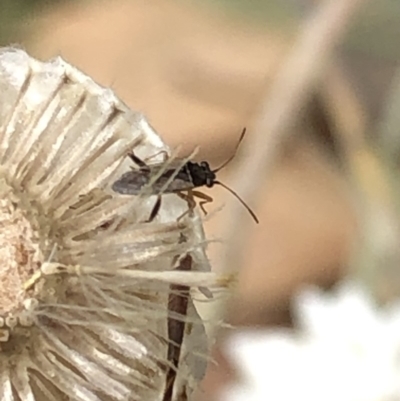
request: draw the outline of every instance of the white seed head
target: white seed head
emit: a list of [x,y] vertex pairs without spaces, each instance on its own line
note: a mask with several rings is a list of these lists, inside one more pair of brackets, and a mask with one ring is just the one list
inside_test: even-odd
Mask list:
[[[222,284],[210,272],[204,249],[205,240],[199,218],[176,219],[187,210],[187,205],[174,194],[164,196],[160,212],[151,224],[145,222],[156,200],[154,196],[122,196],[111,191],[111,183],[129,168],[128,152],[132,150],[143,159],[162,151],[170,151],[140,113],[130,111],[110,90],[103,88],[60,58],[45,63],[35,60],[20,49],[0,48],[0,372],[0,401],[51,401],[65,399],[84,401],[117,400],[165,400],[166,376],[171,371],[169,327],[172,312],[167,308],[173,282],[185,286]],[[188,293],[187,313],[173,319],[187,322],[181,355],[171,400],[190,395],[204,372],[207,343],[203,325]],[[174,271],[183,256],[191,254],[193,273]]]

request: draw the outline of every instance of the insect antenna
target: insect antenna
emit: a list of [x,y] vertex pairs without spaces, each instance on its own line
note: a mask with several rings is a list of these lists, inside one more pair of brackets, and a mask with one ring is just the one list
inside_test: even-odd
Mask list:
[[258,225],[259,221],[255,214],[249,206],[241,199],[239,195],[230,188],[222,183],[218,181],[215,181],[214,184],[216,184],[220,185],[226,189],[234,195],[242,204],[247,210]]
[[242,141],[246,132],[246,128],[244,128],[242,132],[239,140],[236,146],[235,150],[231,156],[220,166],[216,169],[212,171],[215,173],[216,173],[219,171],[231,162],[234,157],[235,157],[240,144]]

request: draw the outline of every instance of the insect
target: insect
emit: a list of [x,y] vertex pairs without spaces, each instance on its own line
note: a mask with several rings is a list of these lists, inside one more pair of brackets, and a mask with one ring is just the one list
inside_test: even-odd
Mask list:
[[245,202],[231,189],[217,180],[217,173],[229,163],[235,156],[246,131],[245,127],[242,132],[234,153],[221,166],[216,169],[212,170],[206,160],[199,163],[188,161],[177,170],[172,164],[166,168],[164,163],[151,164],[147,164],[131,152],[129,155],[130,159],[140,168],[124,173],[112,186],[113,191],[122,194],[139,195],[143,189],[158,172],[163,171],[157,180],[151,186],[152,195],[159,195],[156,202],[147,221],[152,221],[156,216],[161,206],[161,195],[168,193],[175,193],[187,202],[189,207],[189,211],[193,210],[197,204],[195,198],[199,199],[199,205],[203,212],[207,214],[204,205],[213,201],[213,198],[195,189],[204,186],[210,188],[216,185],[222,186],[234,195],[248,211],[257,224],[259,222],[255,214]]

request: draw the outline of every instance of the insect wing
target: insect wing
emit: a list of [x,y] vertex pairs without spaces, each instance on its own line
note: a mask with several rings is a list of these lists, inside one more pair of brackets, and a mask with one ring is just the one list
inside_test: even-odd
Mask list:
[[172,193],[187,190],[193,188],[193,185],[191,181],[190,176],[185,173],[182,168],[178,173],[175,168],[169,168],[164,171],[160,177],[152,184],[152,188],[155,194]]
[[124,173],[117,181],[113,182],[112,189],[113,191],[121,194],[132,195],[139,195],[142,191],[144,186],[149,183],[151,175],[151,171],[139,170],[135,170]]
[[[117,193],[129,195],[138,195],[143,191],[144,187],[149,184],[153,194],[158,195],[164,193],[172,193],[193,188],[193,184],[191,178],[190,173],[184,165],[177,173],[176,160],[174,164],[170,164],[166,169],[166,165],[149,165],[147,170],[142,169],[134,170],[124,173],[118,180],[113,183],[112,188]],[[159,176],[155,182],[152,182],[152,177]]]

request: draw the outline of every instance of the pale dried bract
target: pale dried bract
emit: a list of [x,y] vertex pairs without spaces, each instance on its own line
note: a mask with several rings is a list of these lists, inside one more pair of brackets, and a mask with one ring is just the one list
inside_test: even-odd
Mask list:
[[[188,206],[175,195],[166,195],[160,213],[152,223],[145,223],[155,201],[153,196],[121,196],[109,190],[113,180],[129,168],[126,155],[130,149],[143,159],[168,149],[140,113],[131,112],[111,91],[103,88],[59,57],[45,64],[29,57],[22,49],[6,48],[0,50],[0,357],[0,401],[40,401],[68,399],[83,401],[116,400],[163,400],[166,372],[170,366],[167,357],[169,339],[167,335],[169,291],[177,261],[186,254],[192,254],[194,270],[209,270],[203,247],[205,243],[200,220],[189,216],[177,221]],[[204,329],[190,298],[187,316],[177,317],[190,323],[192,329],[186,332],[183,355],[173,394],[176,400],[191,393],[202,375],[207,347]],[[181,278],[188,285],[212,284],[214,275],[189,273]],[[196,344],[196,355],[190,355],[191,344]]]

